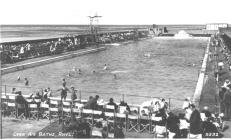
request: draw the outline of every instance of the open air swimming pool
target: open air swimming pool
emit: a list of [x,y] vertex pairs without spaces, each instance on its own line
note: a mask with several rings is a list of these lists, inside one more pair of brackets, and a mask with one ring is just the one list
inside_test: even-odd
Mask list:
[[[125,101],[130,103],[139,104],[150,99],[132,96],[126,96],[126,94],[170,98],[176,98],[183,99],[188,96],[192,96],[196,86],[198,75],[203,58],[205,48],[207,44],[207,39],[186,39],[182,40],[168,39],[150,39],[142,41],[118,45],[108,45],[106,50],[95,53],[85,55],[66,60],[32,68],[17,72],[6,74],[2,76],[2,85],[7,85],[7,91],[10,92],[12,87],[9,86],[15,86],[17,90],[22,90],[24,94],[29,94],[38,91],[42,88],[50,87],[53,91],[53,96],[60,96],[60,93],[55,91],[61,87],[63,78],[66,79],[68,89],[72,86],[81,90],[82,98],[88,99],[89,96],[94,96],[97,94],[105,100],[107,100],[112,97],[118,102],[122,99],[122,96],[117,94],[125,94]],[[23,77],[29,78],[29,86],[33,88],[21,88],[16,86],[24,86]],[[72,71],[73,67],[80,68],[83,73],[80,75]],[[108,70],[103,70],[105,64],[108,64]],[[19,74],[21,78],[20,82],[16,81]],[[71,77],[68,77],[68,73],[71,73]]]

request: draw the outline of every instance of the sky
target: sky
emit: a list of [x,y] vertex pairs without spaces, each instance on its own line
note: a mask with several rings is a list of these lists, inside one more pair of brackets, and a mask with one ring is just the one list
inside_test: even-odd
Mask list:
[[89,18],[86,16],[93,16],[97,13],[98,15],[102,16],[99,20],[99,24],[195,24],[218,23],[231,23],[231,10],[230,6],[231,2],[230,0],[0,0],[0,24],[89,24]]

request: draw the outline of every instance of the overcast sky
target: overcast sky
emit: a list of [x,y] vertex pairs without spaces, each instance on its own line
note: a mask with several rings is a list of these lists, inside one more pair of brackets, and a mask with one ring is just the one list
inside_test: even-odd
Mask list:
[[231,4],[230,0],[1,0],[0,3],[1,6],[0,11],[0,23],[3,24],[89,24],[89,20],[87,16],[93,16],[96,12],[99,15],[104,16],[99,20],[99,24],[195,24],[218,23],[231,23]]

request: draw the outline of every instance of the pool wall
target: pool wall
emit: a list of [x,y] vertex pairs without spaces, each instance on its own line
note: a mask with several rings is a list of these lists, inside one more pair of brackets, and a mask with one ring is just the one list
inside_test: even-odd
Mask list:
[[207,65],[208,58],[209,54],[210,43],[210,39],[209,37],[208,43],[206,48],[204,57],[203,61],[199,75],[199,76],[195,90],[193,97],[193,102],[196,106],[197,108],[199,105],[200,99],[203,88],[203,87],[206,77],[205,73]]
[[90,53],[92,53],[105,50],[107,48],[104,46],[101,47],[88,49],[87,49],[80,51],[79,51],[72,53],[59,56],[51,58],[41,60],[33,62],[22,64],[1,69],[1,75],[17,71],[22,70],[33,67],[42,65],[47,64],[58,61],[66,59],[71,58],[82,55]]

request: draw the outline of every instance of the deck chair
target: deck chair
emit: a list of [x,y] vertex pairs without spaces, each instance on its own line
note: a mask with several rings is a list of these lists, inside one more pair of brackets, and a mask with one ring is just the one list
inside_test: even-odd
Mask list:
[[167,131],[166,126],[162,126],[156,125],[154,129],[154,137],[157,138],[166,138],[167,136]]
[[201,119],[202,121],[206,121],[207,119],[206,115],[204,114],[206,113],[200,113]]
[[98,128],[94,127],[93,126],[91,133],[91,137],[94,138],[103,138],[102,130]]
[[11,117],[16,118],[17,116],[16,111],[16,107],[15,103],[10,103],[10,101],[7,105],[7,110],[10,114],[9,117]]
[[74,107],[72,110],[73,113],[76,119],[82,118],[81,117],[82,109],[84,105],[80,103],[76,103],[75,102]]
[[56,100],[50,100],[50,106],[51,108],[55,107],[58,108],[59,104],[60,103]]
[[111,130],[114,130],[115,126],[115,113],[111,112],[104,112],[104,116],[107,123],[107,133],[109,134],[113,132],[113,133],[115,132]]
[[49,114],[50,114],[49,111],[49,104],[41,103],[40,106],[40,114],[42,118],[50,119]]
[[139,116],[137,115],[132,115],[128,114],[127,119],[127,130],[128,132],[133,130],[137,132],[139,132]]
[[124,114],[127,110],[127,107],[125,106],[119,106],[119,113],[120,113]]
[[150,131],[151,133],[155,133],[155,130],[156,122],[162,121],[162,117],[160,117],[150,116],[150,123],[151,121],[150,126]]
[[37,104],[30,104],[28,105],[29,109],[29,118],[32,119],[30,118],[34,119],[39,120],[39,109]]
[[62,104],[64,108],[66,107],[67,108],[71,107],[71,102],[65,101],[63,101]]
[[[22,121],[22,119],[26,119],[26,108],[25,104],[17,104],[17,105],[16,109],[17,107],[16,114],[17,118],[20,118]],[[19,113],[20,111],[20,115]]]
[[14,96],[8,96],[8,102],[11,103],[15,103],[15,101],[16,97]]
[[1,98],[1,112],[3,115],[4,117],[6,115],[7,109],[7,103],[8,103],[6,95],[2,95]]
[[53,118],[59,118],[59,111],[57,107],[53,107],[55,108],[49,108],[49,117],[50,115],[49,119],[51,120]]
[[26,99],[27,103],[29,104],[33,103],[33,99]]
[[139,121],[140,125],[140,129],[139,132],[143,132],[146,131],[150,132],[151,130],[151,125],[150,116],[140,116],[140,123]]
[[1,98],[1,103],[7,104],[8,103],[7,96],[6,95],[2,95]]
[[62,108],[63,114],[63,118],[70,118],[71,116],[71,108],[70,107],[68,108]]
[[41,99],[34,99],[34,102],[38,104],[42,103],[41,102]]
[[83,109],[82,112],[83,119],[87,121],[88,124],[89,122],[90,126],[93,126],[93,110],[91,109]]
[[103,112],[102,111],[94,110],[93,111],[92,115],[93,113],[93,121],[97,121],[98,122],[103,120],[102,115]]
[[121,126],[125,129],[127,129],[127,115],[123,113],[116,113],[115,115],[116,119],[115,117],[115,122],[120,122],[124,125]]
[[105,105],[104,110],[106,112],[117,112],[115,110],[115,106],[113,105]]

